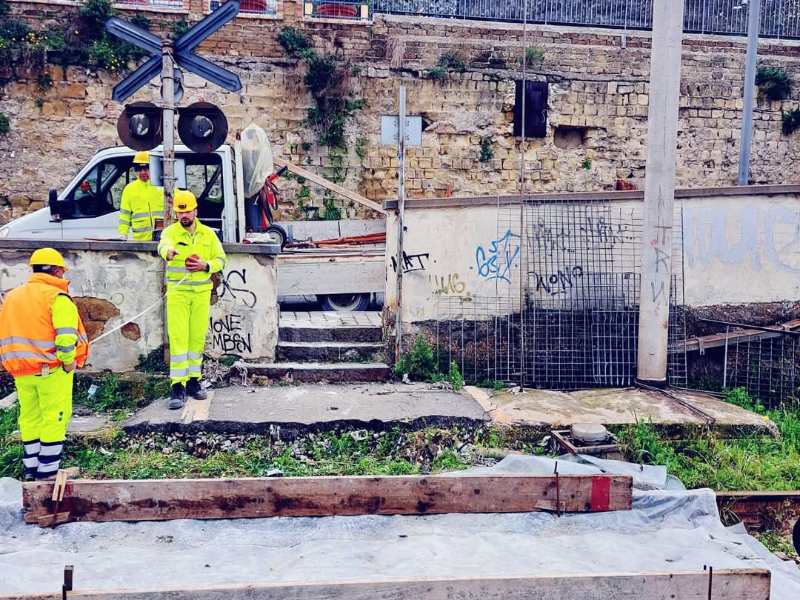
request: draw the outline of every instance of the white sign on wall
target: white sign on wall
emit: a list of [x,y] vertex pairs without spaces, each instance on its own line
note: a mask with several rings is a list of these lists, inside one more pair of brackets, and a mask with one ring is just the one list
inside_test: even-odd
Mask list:
[[[398,145],[399,139],[399,115],[383,115],[381,118],[381,145]],[[409,146],[420,146],[422,133],[422,120],[421,116],[407,116],[405,119],[405,143]]]

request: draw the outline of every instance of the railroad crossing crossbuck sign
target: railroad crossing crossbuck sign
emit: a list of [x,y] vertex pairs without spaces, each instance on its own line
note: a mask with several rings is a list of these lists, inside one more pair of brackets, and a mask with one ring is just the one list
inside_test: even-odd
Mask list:
[[[137,102],[126,106],[117,124],[118,132],[123,143],[136,150],[151,150],[164,141],[166,155],[171,136],[165,139],[164,130],[172,131],[172,117],[173,103],[182,97],[181,69],[191,72],[229,91],[238,91],[243,87],[237,75],[195,54],[195,50],[201,43],[235,17],[239,11],[239,0],[229,0],[191,28],[173,43],[163,40],[149,32],[118,18],[110,18],[105,25],[109,33],[148,52],[152,56],[113,88],[112,100],[123,102],[158,75],[162,74],[162,93],[164,116],[161,109],[149,102]],[[207,103],[199,102],[180,110],[179,132],[182,141],[195,152],[211,152],[223,142],[227,134],[227,123],[221,109]],[[166,82],[165,73],[174,73],[172,81]],[[165,94],[166,84],[171,89]]]
[[[174,59],[177,65],[229,91],[239,91],[242,87],[239,76],[193,53],[197,46],[236,16],[239,11],[239,0],[229,0],[205,18],[193,26],[174,43]],[[122,102],[158,75],[162,68],[162,56],[168,44],[153,34],[118,18],[110,18],[106,24],[106,29],[113,35],[150,53],[152,57],[141,65],[125,79],[114,87],[112,97],[115,101]]]

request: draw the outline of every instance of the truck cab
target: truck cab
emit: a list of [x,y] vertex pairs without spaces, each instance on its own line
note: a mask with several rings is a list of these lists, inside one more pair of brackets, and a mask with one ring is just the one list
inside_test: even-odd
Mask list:
[[[51,189],[48,206],[18,219],[0,228],[0,238],[64,240],[91,239],[120,239],[117,229],[122,192],[126,185],[137,178],[132,163],[135,152],[128,147],[113,147],[101,150],[80,170],[75,178],[60,192]],[[175,173],[177,186],[191,190],[198,198],[198,217],[203,223],[216,230],[223,242],[239,242],[244,232],[236,200],[236,180],[241,181],[241,174],[236,173],[233,148],[225,144],[212,153],[196,153],[179,144],[175,149]],[[151,150],[151,179],[160,186],[161,147]]]

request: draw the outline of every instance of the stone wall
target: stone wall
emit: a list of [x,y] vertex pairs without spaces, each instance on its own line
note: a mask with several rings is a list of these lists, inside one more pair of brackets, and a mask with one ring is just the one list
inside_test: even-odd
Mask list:
[[[146,356],[163,345],[165,340],[163,303],[157,302],[163,293],[163,262],[154,251],[156,243],[112,242],[52,242],[53,246],[61,250],[69,267],[66,277],[70,283],[70,292],[78,306],[90,340],[121,325],[128,319],[133,321],[91,347],[87,370],[123,372],[135,370],[140,356]],[[230,353],[252,361],[273,361],[275,354],[278,324],[276,256],[264,253],[266,248],[226,244],[227,266],[213,294],[206,354],[215,357]],[[30,274],[28,263],[31,251],[40,243],[22,240],[0,241],[0,292],[4,293],[25,282]],[[156,308],[140,314],[154,304]]]
[[[514,80],[522,77],[521,60],[526,43],[521,25],[379,15],[369,24],[303,19],[300,1],[282,0],[277,18],[242,16],[206,42],[200,51],[239,73],[245,86],[240,94],[228,94],[189,75],[184,103],[202,99],[223,105],[231,125],[231,135],[253,121],[265,128],[280,155],[330,177],[339,160],[318,144],[318,134],[304,122],[313,101],[303,82],[304,64],[286,57],[275,36],[287,24],[303,29],[319,51],[333,53],[354,66],[347,86],[367,104],[348,125],[348,150],[341,159],[344,185],[378,201],[396,195],[398,163],[395,148],[380,146],[380,115],[395,112],[399,84],[407,86],[410,114],[422,114],[424,127],[422,146],[408,149],[408,191],[411,198],[514,193],[519,189],[519,148],[512,135]],[[649,33],[530,25],[526,45],[541,49],[545,58],[530,65],[528,78],[549,81],[548,137],[527,141],[525,155],[528,191],[592,191],[634,186],[641,189],[644,179],[650,44]],[[50,67],[55,86],[43,92],[33,80],[9,81],[4,87],[0,110],[10,116],[12,132],[0,138],[0,224],[43,205],[49,187],[61,187],[99,147],[118,144],[115,123],[121,107],[110,100],[111,88],[121,75]],[[736,180],[745,42],[742,38],[688,35],[684,42],[677,185],[685,187],[728,185]],[[784,103],[760,99],[756,107],[752,178],[755,183],[791,183],[800,181],[798,170],[789,168],[800,156],[796,136],[781,135],[781,111],[800,105],[800,90]],[[73,3],[11,2],[13,12],[26,18],[36,27],[51,27],[76,13]],[[761,63],[785,67],[791,75],[800,64],[800,46],[795,42],[769,40],[761,43]],[[196,20],[204,14],[202,0],[189,0],[188,10],[148,12],[156,32],[178,19]],[[452,70],[436,80],[429,73],[444,52],[456,53],[468,66],[463,73]],[[493,157],[481,162],[481,139],[489,139]],[[345,216],[375,216],[344,204]],[[291,206],[298,183],[283,182]],[[158,90],[153,85],[133,99],[150,99]],[[322,194],[312,186],[312,201],[319,207]],[[298,216],[300,211],[287,210],[284,219]]]

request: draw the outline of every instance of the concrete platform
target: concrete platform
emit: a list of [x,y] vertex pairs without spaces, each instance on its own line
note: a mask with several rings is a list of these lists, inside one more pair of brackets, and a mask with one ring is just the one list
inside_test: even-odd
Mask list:
[[289,439],[307,431],[328,430],[340,426],[360,427],[380,430],[399,425],[414,427],[464,425],[478,425],[489,421],[480,405],[468,395],[440,389],[428,384],[352,384],[348,385],[313,385],[258,387],[232,387],[214,390],[205,401],[190,400],[182,411],[170,411],[165,400],[160,400],[143,409],[122,425],[128,433],[148,431],[210,431],[230,433],[263,432]]
[[[636,388],[583,390],[573,392],[527,389],[521,392],[507,391],[495,392],[468,386],[464,390],[476,400],[498,425],[517,426],[543,430],[569,426],[575,423],[598,423],[608,426],[625,426],[640,421],[651,422],[664,434],[675,436],[685,435],[695,430],[703,430],[707,427],[722,435],[736,437],[755,433],[772,434],[776,432],[775,426],[768,419],[703,393],[672,390],[666,392]],[[714,422],[710,426],[701,413],[708,415]],[[676,396],[697,409],[692,409],[678,401]]]

